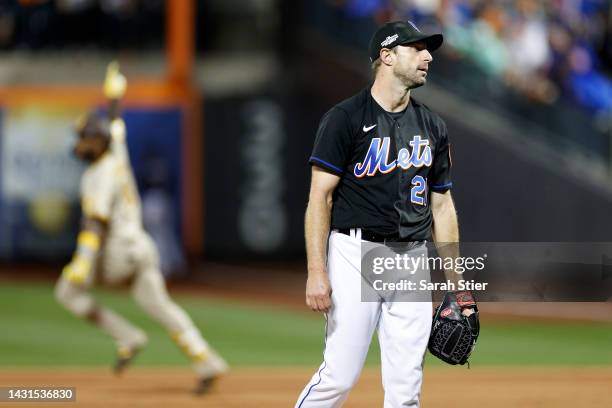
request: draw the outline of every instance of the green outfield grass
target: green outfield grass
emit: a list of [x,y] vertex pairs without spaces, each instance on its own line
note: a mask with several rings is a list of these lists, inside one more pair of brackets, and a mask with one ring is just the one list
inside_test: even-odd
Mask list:
[[[276,305],[265,306],[189,296],[175,296],[176,300],[187,310],[210,343],[224,355],[232,365],[317,366],[322,357],[324,323],[322,318],[314,314],[285,309]],[[93,326],[72,316],[54,302],[51,285],[35,284],[1,284],[0,289],[0,366],[89,366],[108,365],[113,360],[114,346],[111,340]],[[516,322],[512,323],[487,323],[482,329],[479,343],[471,361],[474,365],[612,365],[612,324],[573,324]],[[97,291],[100,301],[127,317],[149,333],[150,343],[138,359],[138,365],[169,365],[184,364],[186,360],[161,328],[136,307],[126,291]],[[378,346],[374,340],[367,364],[378,364]],[[430,356],[427,364],[441,364]]]

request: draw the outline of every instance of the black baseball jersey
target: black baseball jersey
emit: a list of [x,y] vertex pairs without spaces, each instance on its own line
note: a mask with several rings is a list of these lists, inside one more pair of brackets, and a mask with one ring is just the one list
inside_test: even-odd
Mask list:
[[444,192],[452,186],[450,175],[451,159],[446,125],[440,117],[412,98],[405,111],[398,113],[386,112],[371,96],[370,88],[366,88],[356,95],[338,104],[325,114],[320,123],[309,162],[342,177],[334,193],[331,225],[331,229],[364,228],[383,235],[399,234],[401,238],[411,240],[431,239],[432,216],[429,201],[431,191]]

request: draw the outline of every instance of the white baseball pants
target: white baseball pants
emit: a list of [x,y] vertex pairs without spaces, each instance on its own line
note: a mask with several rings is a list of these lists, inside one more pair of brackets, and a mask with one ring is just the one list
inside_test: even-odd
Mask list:
[[324,361],[300,395],[294,408],[322,408],[341,407],[360,375],[375,329],[377,329],[381,352],[382,377],[385,394],[384,408],[418,407],[422,381],[424,357],[431,328],[432,302],[361,302],[361,233],[359,229],[353,229],[350,236],[335,231],[330,234],[328,250],[328,270],[332,291],[332,307],[327,316],[325,339]]

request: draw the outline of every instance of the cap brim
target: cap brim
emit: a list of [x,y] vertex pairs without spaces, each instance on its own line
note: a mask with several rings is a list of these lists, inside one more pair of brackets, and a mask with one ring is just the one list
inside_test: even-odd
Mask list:
[[428,51],[434,51],[438,49],[442,45],[443,41],[443,34],[434,34],[432,35],[426,35],[422,37],[409,41],[411,42],[404,43],[404,45],[423,41],[426,43]]

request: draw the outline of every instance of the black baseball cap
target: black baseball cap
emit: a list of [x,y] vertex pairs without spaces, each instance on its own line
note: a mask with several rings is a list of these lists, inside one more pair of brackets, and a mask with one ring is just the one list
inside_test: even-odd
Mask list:
[[413,43],[421,41],[425,42],[429,51],[433,51],[437,49],[442,45],[443,39],[442,34],[427,34],[422,32],[415,24],[410,21],[396,21],[386,23],[375,32],[370,41],[369,48],[370,61],[373,62],[379,58],[380,52],[384,47],[390,49],[398,45]]

